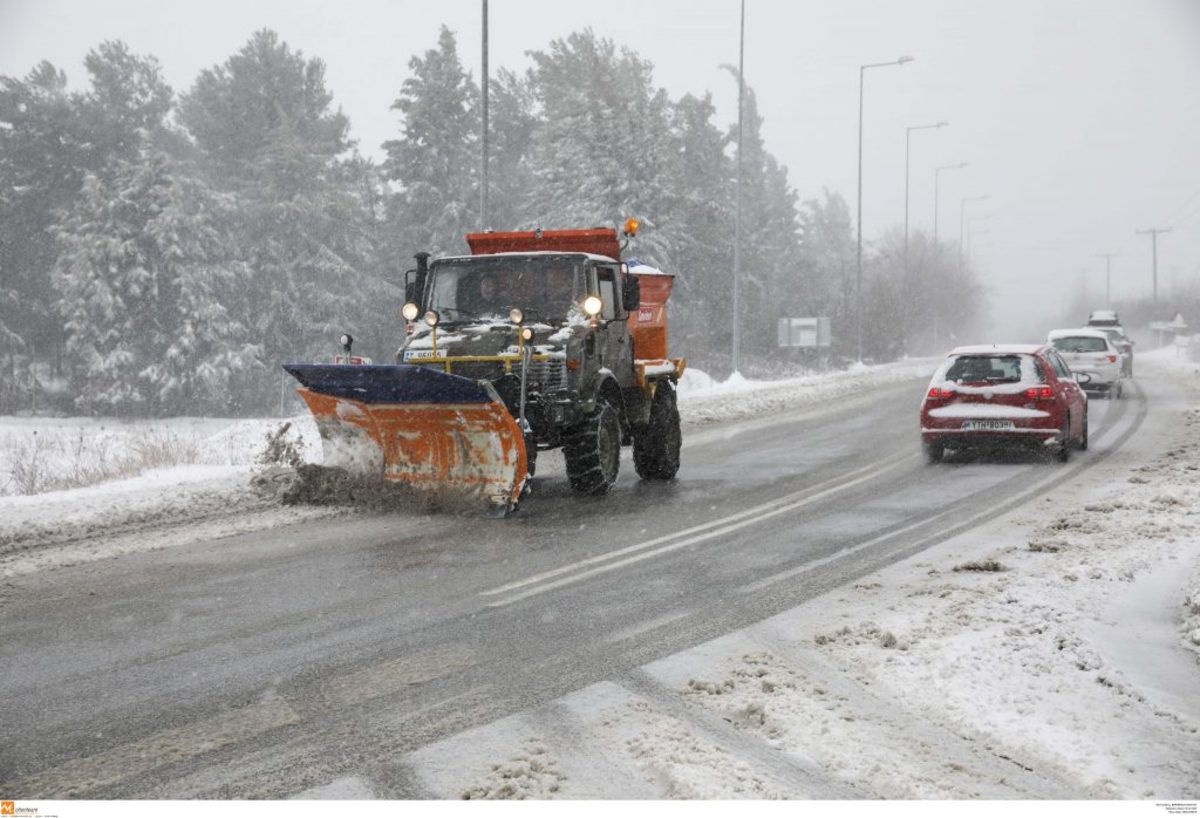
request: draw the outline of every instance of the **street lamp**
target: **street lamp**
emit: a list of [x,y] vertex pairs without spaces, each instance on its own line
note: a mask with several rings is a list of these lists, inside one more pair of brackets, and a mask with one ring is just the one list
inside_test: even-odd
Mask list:
[[857,318],[857,360],[862,362],[863,333],[862,272],[862,156],[863,134],[863,95],[865,71],[873,68],[901,65],[914,60],[912,56],[902,56],[896,60],[885,62],[861,65],[860,72],[858,147],[857,215],[856,288]]
[[966,227],[967,262],[970,262],[970,252],[973,235],[986,233],[986,230],[974,231],[972,225],[976,222],[986,220],[991,218],[990,214],[987,215],[975,216],[967,220]]
[[481,66],[481,130],[479,230],[487,230],[489,226],[488,212],[489,162],[489,73],[488,60],[489,56],[488,13],[488,0],[482,0],[482,18],[481,35],[482,43]]
[[735,224],[733,278],[733,300],[732,341],[732,374],[738,374],[740,366],[740,287],[741,265],[743,163],[744,107],[744,95],[745,87],[744,76],[745,0],[741,1],[740,8],[738,86],[737,160],[736,165]]
[[940,173],[945,170],[965,168],[969,163],[963,162],[958,164],[941,166],[935,168],[935,195],[934,218],[934,245],[936,250],[938,239],[938,215],[939,195]]
[[960,202],[960,233],[958,246],[959,248],[959,264],[962,265],[964,258],[963,245],[965,208],[968,201],[982,201],[988,198],[987,194],[982,195],[963,197]]
[[934,124],[918,126],[910,126],[906,128],[905,190],[905,223],[904,268],[907,279],[909,252],[909,192],[910,144],[911,132],[915,130],[932,129],[938,129],[948,126],[948,122],[940,121]]

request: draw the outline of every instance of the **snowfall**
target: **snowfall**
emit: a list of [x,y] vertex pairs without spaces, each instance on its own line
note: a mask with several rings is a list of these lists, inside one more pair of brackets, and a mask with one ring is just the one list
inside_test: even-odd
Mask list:
[[[1200,368],[1170,348],[1138,354],[1138,379],[1156,406],[1138,434],[1053,493],[800,607],[640,668],[641,683],[601,682],[536,708],[425,746],[405,759],[431,796],[446,799],[930,799],[980,802],[1012,799],[1138,802],[1159,814],[1196,814],[1200,780]],[[135,423],[78,419],[0,418],[0,581],[136,551],[171,548],[322,516],[357,513],[343,506],[284,506],[250,487],[266,437],[284,421],[192,419]],[[826,402],[832,395],[930,375],[938,362],[929,358],[781,381],[716,383],[699,372],[688,373],[679,395],[686,430]],[[375,797],[369,781],[351,777],[299,794],[299,798],[365,799]],[[305,458],[320,463],[319,439],[308,416],[297,413],[287,431]],[[148,469],[158,460],[183,464]]]

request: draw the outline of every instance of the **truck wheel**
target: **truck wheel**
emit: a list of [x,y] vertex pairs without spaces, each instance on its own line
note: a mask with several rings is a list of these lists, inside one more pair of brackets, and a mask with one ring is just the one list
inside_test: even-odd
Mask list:
[[674,385],[667,381],[658,383],[651,406],[648,423],[634,434],[633,455],[636,471],[642,479],[668,480],[674,478],[679,468],[681,441],[680,421]]
[[572,489],[578,494],[599,495],[608,492],[617,480],[620,461],[621,428],[617,409],[603,397],[597,400],[595,411],[569,432],[564,441],[564,454],[569,481]]

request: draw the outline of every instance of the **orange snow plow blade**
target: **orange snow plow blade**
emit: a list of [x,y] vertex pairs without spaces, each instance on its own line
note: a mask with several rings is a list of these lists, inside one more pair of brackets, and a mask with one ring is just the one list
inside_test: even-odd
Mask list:
[[525,439],[517,422],[488,384],[418,366],[394,365],[289,364],[284,367],[304,386],[298,390],[315,417],[321,434],[326,465],[343,467],[361,473],[381,473],[384,478],[404,483],[419,491],[443,496],[456,502],[483,497],[493,508],[511,510],[520,497],[528,475]]

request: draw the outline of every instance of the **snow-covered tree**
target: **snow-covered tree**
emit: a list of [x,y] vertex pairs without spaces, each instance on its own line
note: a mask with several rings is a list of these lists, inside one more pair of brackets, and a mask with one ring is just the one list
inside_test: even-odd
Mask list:
[[801,243],[799,268],[801,275],[799,310],[805,316],[831,317],[834,353],[841,355],[856,355],[857,329],[855,299],[856,273],[853,225],[847,204],[840,194],[824,188],[821,199],[811,199],[804,202],[799,211]]
[[986,293],[973,269],[960,263],[957,254],[935,246],[925,233],[918,231],[910,235],[907,271],[904,262],[904,238],[902,228],[892,228],[864,249],[864,356],[879,360],[888,360],[907,353],[941,352],[977,324],[986,304]]
[[[761,134],[762,118],[759,114],[753,89],[747,85],[744,103],[743,155],[741,159],[742,187],[741,320],[744,347],[749,354],[772,354],[777,344],[777,319],[785,316],[787,310],[793,308],[803,286],[799,248],[799,225],[795,192],[788,182],[786,169],[767,151]],[[729,136],[736,152],[736,126]],[[736,79],[736,70],[726,66]]]
[[733,164],[727,153],[730,137],[712,121],[716,111],[710,94],[700,98],[688,94],[673,106],[671,113],[674,164],[670,173],[677,196],[676,205],[669,213],[661,214],[658,221],[672,247],[673,271],[676,275],[671,316],[673,342],[696,353],[730,350],[734,222],[733,203]]
[[548,50],[529,53],[534,63],[530,76],[542,123],[535,131],[531,162],[537,183],[530,193],[528,210],[532,224],[548,229],[620,224],[626,216],[640,216],[647,229],[635,248],[638,256],[667,269],[672,266],[671,248],[664,233],[653,228],[676,206],[677,194],[671,171],[674,167],[670,129],[670,102],[665,92],[652,85],[652,65],[628,49],[618,49],[613,42],[585,30],[552,42]]
[[535,187],[536,181],[531,162],[531,154],[536,132],[541,123],[537,113],[537,104],[529,76],[521,76],[502,68],[490,82],[489,195],[489,227],[498,230],[513,230],[532,222],[530,210],[533,200],[530,194]]
[[27,383],[35,356],[59,369],[64,335],[52,307],[57,297],[50,279],[58,249],[51,237],[59,214],[77,199],[86,173],[105,178],[117,161],[134,156],[148,133],[158,140],[166,134],[164,122],[170,106],[171,90],[163,81],[155,59],[133,55],[122,42],[105,42],[87,54],[85,63],[90,79],[89,91],[68,93],[66,74],[46,62],[41,63],[24,80],[0,76],[0,369],[11,375],[0,380],[0,411],[13,408],[16,383]]
[[[202,160],[218,188],[235,196],[233,232],[240,255],[253,272],[247,317],[252,341],[263,345],[264,359],[272,365],[283,361],[325,358],[336,349],[336,337],[345,329],[356,335],[364,316],[378,311],[382,297],[394,298],[376,273],[377,264],[372,257],[375,237],[375,202],[361,190],[362,174],[355,172],[348,133],[348,119],[339,111],[331,110],[332,97],[324,85],[324,64],[289,48],[274,32],[263,30],[224,64],[204,71],[180,104],[180,118],[194,138]],[[263,381],[256,401],[266,406],[278,387],[269,379]]]
[[238,315],[244,313],[248,278],[246,266],[229,257],[229,241],[220,231],[217,215],[226,205],[158,149],[146,144],[136,159],[118,162],[107,180],[96,174],[86,176],[78,201],[55,231],[60,248],[53,279],[61,297],[57,305],[67,334],[66,346],[74,364],[75,408],[93,414],[132,415],[228,411],[232,387],[261,373],[260,348],[248,343]]
[[261,159],[281,133],[289,134],[313,154],[327,160],[348,151],[348,118],[340,111],[331,111],[332,97],[324,82],[325,65],[320,59],[305,59],[303,53],[293,50],[271,30],[258,30],[244,47],[223,64],[202,71],[191,89],[179,100],[179,116],[223,187],[256,188],[262,180]]
[[388,177],[402,187],[394,198],[391,219],[398,256],[407,257],[418,250],[436,253],[464,251],[463,233],[484,228],[479,222],[479,90],[459,60],[454,33],[442,26],[437,47],[409,60],[411,75],[404,82],[392,108],[402,114],[401,138],[383,143],[388,155],[385,167]]

